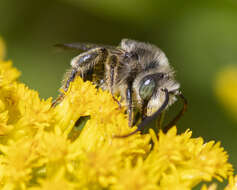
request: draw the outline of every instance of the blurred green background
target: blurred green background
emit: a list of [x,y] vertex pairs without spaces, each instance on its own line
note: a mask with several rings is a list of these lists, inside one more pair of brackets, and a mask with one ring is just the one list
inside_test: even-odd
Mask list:
[[[168,0],[53,0],[49,1],[43,0],[39,1],[21,0],[0,0],[0,35],[5,39],[7,46],[7,58],[13,60],[14,65],[22,72],[21,81],[39,92],[42,99],[52,96],[56,98],[63,74],[70,66],[70,59],[76,54],[69,52],[58,52],[52,46],[57,43],[72,42],[88,42],[117,45],[122,38],[129,38],[153,43],[160,47],[167,55],[171,64],[177,72],[177,80],[181,82],[182,90],[189,102],[188,111],[178,124],[180,133],[190,127],[195,137],[202,136],[206,140],[213,140],[220,141],[229,154],[231,163],[236,167],[237,163],[237,120],[232,119],[218,102],[214,92],[214,84],[216,73],[229,64],[237,64],[237,2],[233,0],[218,0],[214,1],[208,0],[191,1],[185,0],[174,1]],[[177,112],[178,104],[171,107],[170,112]]]

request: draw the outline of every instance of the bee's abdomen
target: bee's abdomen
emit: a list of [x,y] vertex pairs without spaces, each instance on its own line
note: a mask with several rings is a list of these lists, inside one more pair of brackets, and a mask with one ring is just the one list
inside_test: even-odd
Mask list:
[[109,55],[109,53],[107,49],[105,48],[101,48],[99,54],[101,55],[97,58],[99,59],[93,64],[95,65],[91,68],[92,70],[92,81],[97,84],[99,84],[102,79],[103,81],[104,77],[105,67],[105,63],[107,62]]
[[110,54],[106,62],[106,83],[109,90],[113,95],[113,89],[115,84],[116,78],[118,74],[117,72],[117,68],[119,63],[119,59],[117,55],[112,54],[111,56]]

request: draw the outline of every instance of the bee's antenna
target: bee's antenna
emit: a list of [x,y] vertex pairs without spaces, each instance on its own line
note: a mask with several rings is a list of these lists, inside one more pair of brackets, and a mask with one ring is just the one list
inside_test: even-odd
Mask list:
[[166,88],[162,90],[165,92],[165,99],[162,105],[161,106],[152,116],[148,117],[147,117],[138,125],[136,130],[128,134],[119,136],[113,136],[116,138],[125,138],[134,134],[137,133],[137,132],[142,130],[144,126],[145,126],[153,120],[158,117],[159,114],[165,109],[168,104],[169,100],[169,93],[167,89]]
[[180,97],[183,102],[183,107],[173,120],[171,121],[164,127],[163,132],[165,133],[173,126],[177,123],[177,122],[182,116],[186,111],[187,109],[187,104],[188,104],[186,99],[180,91],[178,95]]

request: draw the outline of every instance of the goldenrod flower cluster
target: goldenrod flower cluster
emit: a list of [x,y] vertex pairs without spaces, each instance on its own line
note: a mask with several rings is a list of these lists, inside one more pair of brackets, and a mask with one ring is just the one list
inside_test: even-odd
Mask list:
[[221,103],[232,116],[236,119],[237,119],[236,114],[237,116],[237,67],[233,65],[230,65],[222,70],[217,76],[215,87],[215,91],[218,98]]
[[[223,189],[226,190],[237,190],[237,174],[235,177],[231,176],[229,178],[229,184]],[[218,184],[214,183],[212,184],[208,187],[205,185],[202,186],[201,190],[217,190],[217,185]]]
[[[12,65],[11,61],[4,61],[1,56],[0,61],[0,190],[50,190],[54,189],[61,190],[132,190],[191,189],[201,182],[209,182],[215,178],[220,181],[232,175],[232,165],[228,163],[228,155],[219,144],[213,141],[205,143],[202,138],[192,138],[190,129],[179,135],[175,126],[165,134],[161,131],[157,135],[152,129],[147,135],[136,134],[126,138],[114,138],[115,135],[126,134],[136,129],[128,127],[128,122],[123,108],[121,109],[113,99],[110,93],[97,89],[89,82],[84,82],[78,77],[71,85],[69,91],[65,94],[65,98],[55,107],[51,107],[52,99],[42,100],[36,91],[32,90],[17,80],[20,74]],[[235,189],[237,178],[230,177],[230,184],[226,189]],[[86,116],[90,117],[84,126],[80,127],[77,120]],[[203,189],[208,188],[204,185]]]

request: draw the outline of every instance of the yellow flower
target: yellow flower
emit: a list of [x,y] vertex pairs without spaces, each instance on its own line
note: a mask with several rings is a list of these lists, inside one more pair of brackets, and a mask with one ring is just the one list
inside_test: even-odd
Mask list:
[[[226,190],[237,190],[237,175],[235,176],[230,176],[229,179],[229,184],[223,189]],[[201,190],[216,190],[217,188],[217,184],[213,183],[215,184],[213,184],[208,187],[205,185],[202,186]]]
[[230,112],[235,119],[237,119],[236,114],[237,116],[237,67],[233,65],[234,66],[229,66],[223,69],[217,76],[215,87],[215,92],[221,104],[223,104],[228,112]]
[[46,178],[45,180],[40,180],[40,186],[35,186],[28,189],[30,190],[72,190],[74,189],[73,185],[70,181],[65,178],[65,171],[62,169],[56,173],[54,177],[50,178]]
[[216,190],[217,188],[217,184],[214,183],[212,184],[208,187],[205,185],[202,186],[201,190]]
[[20,72],[14,68],[12,66],[12,62],[10,61],[2,61],[0,58],[0,65],[1,63],[0,72],[0,88],[6,87],[7,85],[11,85],[13,82],[17,80],[20,75]]
[[[133,131],[137,127],[129,128],[125,108],[120,108],[108,92],[96,89],[92,82],[83,82],[81,78],[77,77],[56,107],[51,107],[52,99],[41,100],[37,92],[28,88],[17,80],[19,72],[11,66],[10,62],[0,60],[0,67],[0,175],[0,189],[7,190],[39,190],[64,189],[97,190],[101,189],[122,190],[149,190],[178,189],[187,190],[191,189],[201,182],[210,181],[215,178],[221,181],[233,173],[232,165],[228,163],[228,156],[219,143],[210,142],[204,143],[202,138],[191,138],[191,130],[179,135],[175,126],[165,134],[161,132],[156,135],[152,129],[148,134],[142,135],[138,133],[127,138],[114,138],[115,135],[126,134]],[[236,180],[232,176],[228,188],[232,190]]]
[[161,187],[166,187],[173,184],[181,184],[187,187],[191,188],[193,187],[202,181],[210,181],[214,177],[221,181],[222,177],[226,178],[227,176],[232,174],[232,168],[231,164],[227,163],[227,155],[219,145],[218,143],[214,145],[214,142],[204,143],[202,138],[191,138],[191,132],[188,130],[184,133],[180,135],[177,135],[176,128],[172,128],[167,134],[159,133],[159,141],[151,130],[151,134],[154,142],[154,148],[148,156],[143,165],[147,167],[150,173],[153,173],[153,176],[157,178]]
[[[0,126],[0,134],[5,135],[11,136],[13,138],[19,138],[26,135],[34,135],[39,128],[43,128],[48,127],[54,122],[53,113],[54,113],[51,107],[51,99],[45,100],[40,100],[37,92],[33,90],[28,89],[25,85],[17,82],[14,82],[6,86],[1,89],[0,98],[1,111],[0,118],[3,122]],[[2,136],[2,139],[0,136],[0,141],[6,139],[6,136]]]
[[1,172],[0,170],[3,187],[4,186],[10,184],[16,188],[21,187],[25,187],[27,182],[31,179],[31,175],[33,167],[35,163],[37,156],[34,151],[34,141],[31,139],[26,138],[22,138],[22,139],[16,142],[12,142],[7,145],[1,145],[0,150],[2,152],[2,156],[0,160],[1,168]]
[[237,175],[235,176],[231,176],[229,179],[229,183],[225,188],[225,190],[237,190]]
[[117,174],[117,183],[114,184],[111,189],[118,190],[130,189],[133,190],[141,190],[145,189],[150,190],[154,190],[159,189],[156,179],[155,180],[154,176],[146,176],[149,174],[145,167],[144,166],[144,161],[142,158],[138,159],[138,160],[135,165],[130,161],[127,161],[125,164],[124,168],[118,173]]

